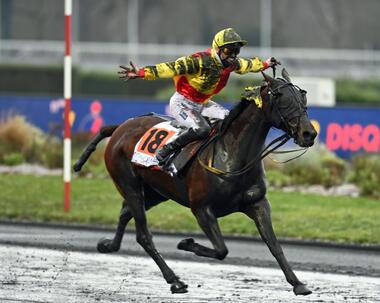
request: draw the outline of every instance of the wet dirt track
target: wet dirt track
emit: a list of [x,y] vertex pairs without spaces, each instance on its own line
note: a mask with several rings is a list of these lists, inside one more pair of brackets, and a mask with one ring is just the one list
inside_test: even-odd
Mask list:
[[68,302],[72,303],[77,302],[166,302],[178,303],[185,302],[288,302],[377,302],[380,294],[380,278],[327,274],[302,271],[295,271],[299,278],[307,284],[314,293],[306,297],[296,297],[285,280],[281,271],[276,269],[233,265],[226,265],[221,262],[203,263],[167,260],[168,264],[189,286],[189,293],[172,295],[153,261],[147,258],[116,255],[103,255],[95,253],[87,253],[6,245],[1,245],[0,250],[1,261],[0,282],[0,302]]

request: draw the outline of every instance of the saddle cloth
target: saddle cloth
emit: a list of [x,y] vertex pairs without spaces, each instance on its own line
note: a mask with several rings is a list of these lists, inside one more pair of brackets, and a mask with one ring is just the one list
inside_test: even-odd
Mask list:
[[[185,129],[176,124],[175,121],[166,121],[155,125],[146,132],[136,144],[131,162],[155,170],[163,170],[158,164],[158,161],[155,156],[156,150],[166,144],[171,142],[177,138]],[[177,175],[179,171],[185,167],[186,165],[193,157],[202,145],[203,141],[194,141],[189,144],[180,151],[176,151],[169,161],[170,162],[165,164],[165,170],[173,175]]]

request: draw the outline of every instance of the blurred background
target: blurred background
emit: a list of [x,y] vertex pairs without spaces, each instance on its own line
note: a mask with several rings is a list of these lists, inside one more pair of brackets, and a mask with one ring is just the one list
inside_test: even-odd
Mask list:
[[[207,1],[163,0],[152,1],[142,0],[98,0],[96,6],[92,0],[73,0],[73,54],[75,65],[81,69],[114,71],[118,65],[133,59],[136,64],[143,65],[174,59],[180,56],[209,47],[215,33],[226,27],[233,27],[249,42],[248,47],[244,48],[242,55],[266,57],[272,55],[281,58],[285,66],[298,76],[347,77],[357,79],[369,79],[380,76],[379,64],[380,60],[379,48],[380,44],[378,16],[380,5],[377,0],[324,0],[320,1],[304,0],[238,0],[234,2],[211,0]],[[62,41],[64,36],[63,17],[64,1],[56,0],[1,0],[1,62],[11,64],[60,65],[62,60]]]
[[[241,52],[242,57],[276,57],[289,72],[294,83],[308,91],[309,115],[319,133],[318,144],[299,160],[283,166],[269,161],[267,165],[269,183],[276,188],[295,185],[315,186],[323,189],[350,184],[347,194],[365,196],[376,199],[380,198],[380,24],[378,18],[380,11],[380,2],[376,0],[237,0],[233,1],[169,0],[73,0],[72,17],[73,96],[71,119],[73,134],[73,160],[93,135],[103,125],[119,123],[131,117],[149,112],[165,113],[168,100],[174,90],[172,80],[145,81],[137,80],[124,83],[117,78],[118,65],[128,65],[130,60],[140,67],[172,60],[210,47],[214,35],[223,28],[232,27],[249,43]],[[32,163],[51,168],[62,168],[63,90],[64,23],[64,0],[0,0],[0,163],[8,166],[23,163]],[[250,74],[243,76],[233,75],[226,88],[214,99],[229,108],[237,102],[245,86],[262,83],[261,74]],[[83,174],[105,176],[101,149]]]

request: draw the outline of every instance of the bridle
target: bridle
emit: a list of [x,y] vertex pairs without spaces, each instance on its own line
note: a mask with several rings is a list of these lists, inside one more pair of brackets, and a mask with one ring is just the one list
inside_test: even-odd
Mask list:
[[[241,175],[251,170],[258,160],[259,162],[271,153],[288,153],[303,150],[303,153],[282,163],[285,163],[300,157],[307,151],[307,148],[285,151],[276,152],[276,150],[288,142],[293,137],[296,143],[295,135],[298,129],[300,122],[300,118],[307,109],[302,99],[298,98],[299,94],[295,94],[297,89],[301,94],[302,96],[307,93],[289,81],[285,81],[284,79],[278,78],[283,84],[273,89],[268,84],[268,91],[271,115],[275,110],[280,119],[280,122],[275,121],[270,117],[266,117],[266,119],[279,128],[282,123],[285,129],[285,134],[282,135],[273,140],[253,159],[242,168],[235,171],[224,171],[214,167],[213,165],[214,155],[214,149],[206,165],[200,158],[200,156],[205,148],[221,136],[218,134],[213,137],[204,145],[203,145],[198,154],[197,159],[200,165],[207,170],[217,175],[224,177],[232,177]],[[288,86],[293,96],[297,101],[299,107],[283,114],[279,108],[277,98],[281,97],[281,89],[283,89]],[[296,130],[293,130],[288,121],[297,117],[297,126]],[[297,112],[299,115],[290,116]],[[291,107],[289,106],[285,108]]]
[[[266,118],[273,123],[274,126],[281,129],[281,125],[285,126],[283,129],[290,137],[294,138],[300,124],[300,117],[308,110],[304,101],[306,91],[302,90],[296,85],[283,79],[277,78],[284,83],[273,89],[269,85],[268,87],[269,91],[268,91],[271,116]],[[284,110],[290,109],[284,113],[279,107],[279,102],[276,101],[276,97],[282,96],[281,89],[288,87],[294,101],[296,100],[298,107],[290,108],[290,103]],[[297,118],[297,128],[295,129],[288,124],[290,120]],[[273,120],[273,111],[275,111],[278,116],[280,121]],[[297,91],[299,92],[297,95]],[[296,139],[294,139],[296,143]]]
[[[297,143],[297,140],[295,134],[298,130],[300,123],[300,118],[305,112],[307,115],[306,98],[306,91],[295,85],[289,81],[285,81],[284,79],[278,78],[280,80],[284,82],[283,84],[274,89],[269,88],[269,101],[271,105],[272,111],[275,110],[279,116],[282,124],[283,124],[285,129],[285,133],[283,136],[288,136],[288,140],[294,137],[294,142]],[[293,98],[297,101],[298,107],[288,113],[284,114],[280,111],[277,102],[273,102],[271,99],[275,96],[279,94],[279,90],[285,87],[289,87]],[[297,148],[295,149],[278,151],[274,150],[270,153],[277,154],[283,154],[296,152],[301,151],[303,152],[298,155],[285,161],[279,161],[269,157],[273,162],[280,163],[286,163],[296,159],[302,156],[307,152],[308,148]],[[297,128],[295,129],[289,125],[289,121],[297,117]],[[298,114],[292,117],[288,117],[291,115],[296,112],[298,112]],[[296,94],[297,90],[300,94]],[[268,152],[265,156],[269,156]],[[281,125],[277,125],[278,128]],[[299,97],[301,94],[301,98]],[[287,117],[283,117],[286,115]]]

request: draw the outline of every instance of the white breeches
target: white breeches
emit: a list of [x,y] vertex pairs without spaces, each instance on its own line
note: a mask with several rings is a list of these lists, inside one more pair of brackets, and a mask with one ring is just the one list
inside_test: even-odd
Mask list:
[[204,104],[200,104],[192,101],[177,92],[170,98],[169,110],[172,116],[182,125],[188,128],[192,128],[196,130],[200,128],[203,128],[206,121],[203,117],[207,117],[211,119],[223,119],[227,116],[229,112],[227,109],[213,101],[210,100]]

